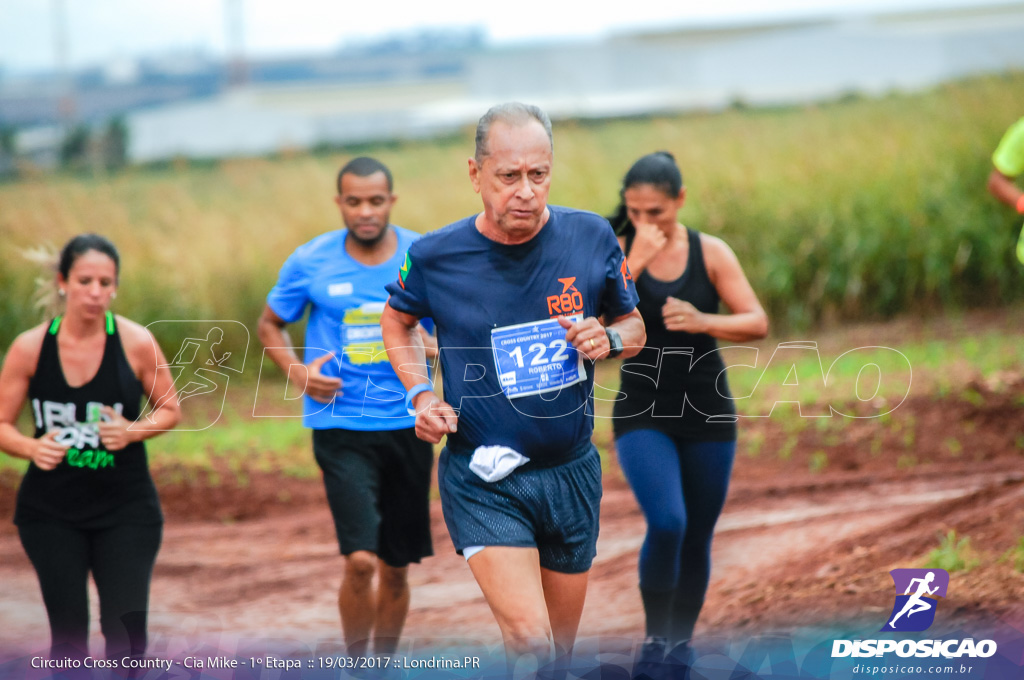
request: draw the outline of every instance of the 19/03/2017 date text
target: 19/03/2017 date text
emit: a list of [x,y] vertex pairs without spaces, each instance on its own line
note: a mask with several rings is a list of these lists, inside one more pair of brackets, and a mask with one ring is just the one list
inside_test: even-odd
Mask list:
[[395,664],[395,660],[387,656],[362,656],[356,657],[346,656],[328,657],[321,657],[317,659],[319,668],[330,669],[369,669],[378,668],[383,669]]
[[340,656],[338,657],[323,657],[318,659],[319,667],[327,669],[341,668],[350,669],[366,669],[394,667],[408,669],[480,669],[480,657],[470,656],[450,658],[437,656],[423,658],[398,656],[394,657],[382,656],[350,657]]

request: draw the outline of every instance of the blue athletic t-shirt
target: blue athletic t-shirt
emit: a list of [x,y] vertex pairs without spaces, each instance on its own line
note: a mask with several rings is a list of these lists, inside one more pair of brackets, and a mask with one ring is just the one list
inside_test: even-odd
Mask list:
[[342,395],[326,405],[304,396],[304,424],[312,429],[390,430],[413,427],[416,422],[405,406],[405,391],[390,364],[381,339],[380,317],[388,296],[385,289],[404,260],[406,252],[419,234],[391,225],[399,241],[394,256],[380,265],[368,266],[353,259],[345,249],[346,228],[326,233],[301,246],[287,259],[280,272],[278,281],[267,297],[268,306],[285,322],[292,323],[301,318],[307,306],[311,308],[306,333],[303,361],[307,363],[329,352],[335,356],[322,367],[323,374],[342,379]]
[[444,399],[459,411],[458,432],[448,436],[449,449],[468,453],[480,445],[506,445],[533,459],[557,458],[590,441],[592,429],[592,405],[593,365],[585,361],[587,379],[557,391],[509,399],[501,390],[491,346],[491,330],[568,315],[619,317],[635,309],[638,297],[610,223],[596,214],[549,205],[550,217],[538,234],[525,244],[503,245],[486,238],[475,228],[475,215],[423,236],[411,246],[398,278],[387,286],[392,309],[421,318],[432,317],[437,331],[444,378]]

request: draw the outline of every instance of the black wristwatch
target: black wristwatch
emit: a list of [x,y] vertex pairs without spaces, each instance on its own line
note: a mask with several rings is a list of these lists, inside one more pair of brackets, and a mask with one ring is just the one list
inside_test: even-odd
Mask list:
[[619,356],[623,351],[623,343],[621,337],[617,331],[611,328],[606,328],[606,335],[608,339],[610,347],[608,358],[614,358]]

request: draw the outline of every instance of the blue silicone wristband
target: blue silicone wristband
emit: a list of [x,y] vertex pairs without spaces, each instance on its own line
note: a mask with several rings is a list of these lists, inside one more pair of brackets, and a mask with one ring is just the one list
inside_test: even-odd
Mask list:
[[431,391],[432,387],[430,383],[420,383],[408,390],[406,397],[406,406],[411,415],[415,413],[413,405],[414,398],[422,392]]

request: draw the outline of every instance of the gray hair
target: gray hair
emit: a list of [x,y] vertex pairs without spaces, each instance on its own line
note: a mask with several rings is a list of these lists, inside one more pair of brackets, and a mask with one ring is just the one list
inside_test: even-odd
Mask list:
[[497,121],[513,126],[523,126],[532,120],[541,123],[548,137],[553,153],[553,139],[551,121],[545,112],[537,106],[525,104],[518,102],[509,102],[492,106],[480,119],[476,128],[475,145],[475,158],[478,164],[490,153],[487,144],[492,124]]

